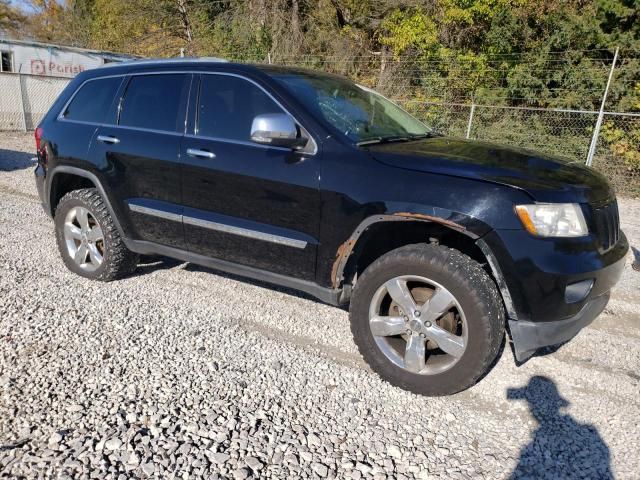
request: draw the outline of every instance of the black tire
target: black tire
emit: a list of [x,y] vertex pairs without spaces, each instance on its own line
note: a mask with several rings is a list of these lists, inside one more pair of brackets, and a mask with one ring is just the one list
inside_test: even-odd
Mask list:
[[[95,188],[88,188],[69,192],[59,201],[55,213],[55,229],[58,248],[64,263],[68,269],[79,275],[87,278],[106,282],[122,278],[135,270],[138,262],[139,256],[127,249],[113,220],[101,196]],[[67,214],[73,207],[83,207],[88,210],[91,215],[101,228],[104,239],[102,246],[103,261],[99,267],[93,271],[83,270],[71,257],[65,244],[64,225]]]
[[[418,244],[405,246],[394,250],[377,259],[360,276],[353,290],[350,307],[350,318],[352,334],[361,354],[369,365],[380,377],[394,385],[417,394],[429,396],[449,395],[470,387],[485,373],[496,358],[503,340],[505,320],[503,303],[494,282],[478,263],[456,250],[442,246]],[[465,351],[454,365],[444,372],[425,375],[411,372],[393,363],[379,348],[369,326],[369,308],[376,291],[386,282],[395,277],[413,275],[429,278],[447,289],[453,295],[465,314],[468,336]]]

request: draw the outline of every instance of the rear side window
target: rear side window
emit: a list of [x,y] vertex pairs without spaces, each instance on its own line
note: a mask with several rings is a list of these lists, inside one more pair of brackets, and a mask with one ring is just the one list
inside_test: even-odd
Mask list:
[[185,118],[178,118],[182,100],[188,87],[188,76],[184,74],[159,74],[157,75],[147,75],[133,76],[128,85],[122,101],[119,119],[119,124],[125,126],[166,131],[174,131],[183,130]]
[[251,82],[238,77],[223,75],[202,75],[198,107],[197,135],[234,140],[246,141],[250,140],[251,125],[255,116],[268,113],[284,113],[282,109],[263,91]]
[[98,123],[104,122],[109,108],[112,102],[122,80],[122,77],[113,77],[91,80],[82,85],[75,95],[63,114],[63,118],[71,120]]

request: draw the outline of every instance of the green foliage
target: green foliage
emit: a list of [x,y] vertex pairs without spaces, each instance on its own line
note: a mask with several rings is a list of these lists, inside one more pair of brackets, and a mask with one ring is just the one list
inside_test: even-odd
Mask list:
[[602,137],[613,156],[623,159],[625,165],[631,170],[640,171],[640,126],[635,127],[631,126],[627,129],[622,128],[613,121],[608,121],[603,124],[601,132]]
[[469,27],[475,25],[487,25],[491,23],[493,19],[497,17],[504,12],[520,7],[527,4],[527,0],[443,0],[440,3],[443,10],[442,15],[442,22],[446,25]]
[[438,31],[435,22],[420,10],[415,11],[407,14],[396,8],[383,22],[382,25],[383,34],[380,38],[381,44],[390,47],[397,57],[411,49],[416,50],[424,55],[439,45],[438,38]]
[[[612,46],[620,46],[622,68],[611,91],[609,108],[637,109],[632,83],[640,76],[640,4],[635,0],[439,0],[431,2],[417,0],[153,0],[31,0],[30,35],[39,39],[152,56],[176,56],[183,49],[191,55],[216,55],[244,61],[263,61],[268,57],[279,63],[299,63],[350,75],[408,99],[418,97],[466,103],[473,98],[476,102],[547,107],[597,109],[612,57]],[[8,10],[6,0],[1,0],[2,11]],[[360,56],[368,56],[375,60],[364,62]]]

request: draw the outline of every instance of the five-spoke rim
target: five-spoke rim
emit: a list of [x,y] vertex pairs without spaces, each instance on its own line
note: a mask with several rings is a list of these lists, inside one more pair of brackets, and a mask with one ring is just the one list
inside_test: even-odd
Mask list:
[[100,226],[94,216],[84,207],[78,206],[70,209],[65,218],[64,227],[64,238],[68,253],[71,259],[81,268],[88,271],[94,271],[99,268],[103,261],[104,251],[104,237]]
[[424,277],[407,275],[392,278],[386,282],[377,290],[372,299],[369,311],[369,324],[374,340],[384,355],[397,366],[415,374],[431,375],[443,372],[455,365],[465,352],[468,336],[467,323],[462,309],[452,293],[437,282]]

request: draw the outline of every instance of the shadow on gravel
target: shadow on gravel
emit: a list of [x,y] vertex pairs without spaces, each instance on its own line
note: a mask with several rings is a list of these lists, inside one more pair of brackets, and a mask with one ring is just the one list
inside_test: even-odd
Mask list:
[[10,150],[0,149],[0,171],[8,171],[26,169],[26,168],[35,167],[35,162],[30,160],[36,155],[32,153]]
[[561,409],[567,407],[570,403],[560,395],[554,382],[546,376],[533,376],[526,387],[507,389],[508,400],[527,400],[531,413],[539,424],[530,443],[521,450],[518,464],[510,478],[517,479],[560,478],[564,479],[583,478],[612,479],[613,475],[611,470],[609,449],[593,425],[579,423],[569,415],[561,413]]
[[152,273],[156,271],[172,269],[184,263],[179,260],[167,257],[157,256],[152,256],[142,255],[139,261],[136,270],[129,276],[136,277]]

